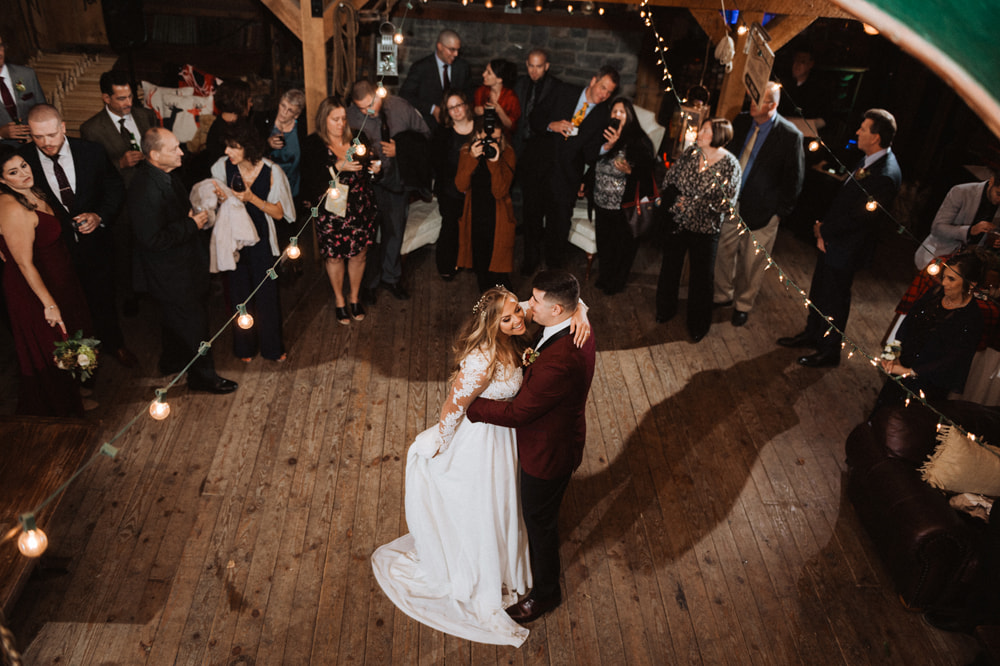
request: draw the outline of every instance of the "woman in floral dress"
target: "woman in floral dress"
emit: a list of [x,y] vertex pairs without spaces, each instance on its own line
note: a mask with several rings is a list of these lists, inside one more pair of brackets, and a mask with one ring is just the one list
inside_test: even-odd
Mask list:
[[[317,131],[307,138],[303,150],[303,184],[306,200],[319,211],[316,220],[320,254],[324,257],[326,270],[335,296],[337,322],[346,325],[353,319],[359,321],[365,318],[365,310],[360,302],[359,295],[368,249],[375,239],[377,207],[371,180],[379,173],[380,163],[371,161],[369,148],[361,133],[359,146],[354,146],[354,138],[346,119],[346,104],[338,97],[328,97],[319,106],[316,121]],[[338,208],[334,190],[328,191],[330,182],[335,176],[340,185],[348,187],[346,209]],[[348,295],[344,293],[345,272],[348,279]]]

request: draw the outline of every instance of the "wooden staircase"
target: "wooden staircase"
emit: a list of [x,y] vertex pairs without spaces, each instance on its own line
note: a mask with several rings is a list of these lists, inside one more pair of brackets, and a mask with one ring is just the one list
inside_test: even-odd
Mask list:
[[103,108],[98,80],[102,74],[112,68],[117,59],[115,56],[71,53],[47,53],[39,52],[27,63],[36,73],[47,100],[63,114],[68,136],[79,137],[80,125]]

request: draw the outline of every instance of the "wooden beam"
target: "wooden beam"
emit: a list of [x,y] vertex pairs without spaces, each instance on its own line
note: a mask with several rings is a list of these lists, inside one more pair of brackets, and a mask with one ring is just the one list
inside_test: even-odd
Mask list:
[[[738,9],[742,12],[767,13],[783,15],[855,19],[854,15],[829,0],[743,0],[737,5],[730,8]],[[693,12],[697,10],[717,11],[721,8],[718,0],[649,0],[648,6],[687,8]],[[623,4],[637,4],[635,0],[603,0],[601,1]]]
[[[262,2],[298,39],[302,40],[302,25],[301,10],[298,3],[293,0],[262,0]],[[308,2],[303,2],[304,5],[308,8]]]
[[771,38],[769,45],[772,51],[776,52],[799,34],[819,17],[815,16],[789,16],[780,16],[771,21],[766,27],[768,34]]
[[305,87],[308,131],[313,133],[316,129],[314,118],[320,103],[328,96],[326,48],[325,44],[332,31],[332,21],[324,17],[314,18],[311,12],[311,3],[303,0],[299,4],[303,52],[304,83]]
[[[736,54],[733,61],[733,68],[724,78],[722,84],[716,109],[716,115],[732,120],[739,112],[743,103],[745,92],[743,77],[748,56],[745,52],[750,35],[748,30],[744,35],[736,35]],[[749,12],[743,11],[740,18],[748,25],[763,20],[763,12]]]
[[726,25],[719,9],[712,10],[698,9],[691,9],[690,12],[713,45],[717,44],[729,31]]

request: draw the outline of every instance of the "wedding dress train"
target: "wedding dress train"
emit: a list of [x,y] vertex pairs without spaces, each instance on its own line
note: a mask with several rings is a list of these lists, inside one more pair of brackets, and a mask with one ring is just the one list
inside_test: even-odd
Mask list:
[[[521,516],[518,489],[518,462],[514,429],[467,421],[463,415],[477,388],[485,383],[489,360],[482,352],[473,352],[463,362],[443,412],[447,414],[441,423],[421,433],[408,450],[405,485],[405,510],[409,533],[377,549],[371,559],[376,579],[389,599],[410,617],[443,632],[477,642],[520,646],[530,632],[510,619],[505,610],[532,586],[527,541]],[[500,366],[480,397],[495,399],[511,399],[521,387],[521,369]]]

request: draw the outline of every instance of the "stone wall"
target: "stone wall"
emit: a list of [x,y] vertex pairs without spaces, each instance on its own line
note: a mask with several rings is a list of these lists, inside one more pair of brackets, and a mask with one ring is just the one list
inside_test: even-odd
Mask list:
[[586,84],[601,65],[609,64],[619,69],[623,93],[632,96],[635,90],[639,44],[641,40],[641,31],[620,32],[579,28],[479,22],[444,22],[414,19],[408,17],[402,27],[405,39],[399,49],[400,81],[404,80],[410,63],[433,52],[438,33],[445,27],[455,30],[462,39],[462,57],[470,62],[475,82],[479,80],[487,61],[497,57],[507,58],[517,64],[519,74],[525,74],[525,61],[527,52],[536,47],[545,48],[550,53],[551,73],[565,81],[580,85]]

